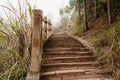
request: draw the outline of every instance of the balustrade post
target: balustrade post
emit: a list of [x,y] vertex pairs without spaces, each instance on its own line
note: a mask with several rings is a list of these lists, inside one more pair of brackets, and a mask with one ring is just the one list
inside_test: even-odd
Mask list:
[[44,20],[44,34],[47,39],[47,17],[45,15]]
[[40,80],[40,72],[41,58],[42,52],[41,54],[42,50],[41,52],[42,38],[42,16],[43,14],[41,10],[33,10],[33,23],[32,38],[32,46],[31,59],[29,69],[26,80]]
[[50,20],[48,20],[48,29],[46,30],[48,30],[47,34],[47,38],[49,38],[52,34],[52,24]]

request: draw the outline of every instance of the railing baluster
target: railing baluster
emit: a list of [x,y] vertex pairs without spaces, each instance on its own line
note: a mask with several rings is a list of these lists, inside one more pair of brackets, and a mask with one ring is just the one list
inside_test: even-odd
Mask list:
[[40,10],[33,10],[33,24],[32,39],[32,48],[31,59],[29,69],[29,71],[27,75],[27,79],[25,80],[40,80],[40,68],[41,60],[41,56],[42,52],[41,54],[41,49],[42,39],[41,41],[42,37],[42,11]]

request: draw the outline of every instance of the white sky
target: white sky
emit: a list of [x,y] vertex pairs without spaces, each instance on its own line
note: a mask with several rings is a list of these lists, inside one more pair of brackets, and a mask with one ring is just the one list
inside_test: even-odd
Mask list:
[[[27,0],[30,1],[32,5],[36,6],[36,8],[43,10],[43,14],[44,16],[48,16],[48,18],[50,18],[54,24],[58,22],[59,22],[60,17],[59,12],[59,8],[61,8],[67,5],[69,1],[70,0],[35,0],[37,1],[33,0]],[[0,5],[5,5],[7,0],[0,0]],[[14,3],[12,4],[16,5],[16,1],[18,0],[8,0],[12,2],[10,3]]]

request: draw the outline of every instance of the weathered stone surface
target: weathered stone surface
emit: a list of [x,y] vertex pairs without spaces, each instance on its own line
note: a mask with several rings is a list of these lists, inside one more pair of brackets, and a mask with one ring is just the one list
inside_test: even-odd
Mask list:
[[41,32],[42,28],[41,30],[42,26],[42,11],[40,10],[33,10],[33,16],[34,14],[33,18],[34,16],[33,21],[33,26],[32,41],[32,49],[31,56],[31,60],[29,68],[29,74],[28,72],[26,80],[40,80],[40,70],[41,58],[41,53],[42,55],[41,51],[42,53],[41,49],[42,39],[41,41],[42,37],[41,34],[42,36],[42,30]]
[[29,78],[26,80],[39,80],[39,78]]
[[38,47],[39,44],[37,43],[39,42],[38,39],[33,39],[33,43],[32,47]]
[[40,17],[42,17],[37,15],[38,16],[36,16],[35,14],[34,20],[34,24],[37,28],[38,26],[35,25],[39,25],[40,21]]
[[27,80],[41,80],[39,79],[40,77],[39,73],[36,74],[34,73],[30,74],[27,75]]
[[[96,61],[96,56],[93,55],[95,54],[80,42],[77,40],[69,36],[65,33],[61,32],[62,33],[58,33],[51,36],[45,44],[44,47],[44,53],[43,55],[44,59],[44,63],[42,64],[41,75],[41,80],[114,80],[112,79],[108,79],[104,77],[106,75],[103,71],[103,70],[99,68],[94,65]],[[104,76],[103,75],[104,73]]]

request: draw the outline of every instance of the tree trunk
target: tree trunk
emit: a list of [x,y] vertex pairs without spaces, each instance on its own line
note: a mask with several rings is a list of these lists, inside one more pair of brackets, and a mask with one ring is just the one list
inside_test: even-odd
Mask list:
[[95,16],[95,20],[97,17],[97,0],[94,1],[95,9],[95,15],[94,13]]
[[78,13],[79,19],[79,24],[80,22],[80,0],[78,0],[78,11],[79,15]]
[[86,0],[83,0],[84,13],[84,30],[86,31],[90,28],[88,28],[87,15],[86,2]]
[[78,21],[80,24],[80,0],[77,0],[75,7],[76,11],[77,11]]
[[108,5],[107,3],[108,7],[108,21],[110,25],[112,23],[111,16],[111,9],[110,4],[110,0],[108,0]]

